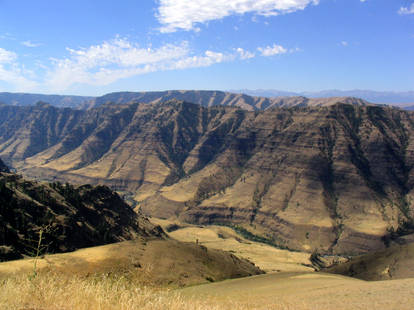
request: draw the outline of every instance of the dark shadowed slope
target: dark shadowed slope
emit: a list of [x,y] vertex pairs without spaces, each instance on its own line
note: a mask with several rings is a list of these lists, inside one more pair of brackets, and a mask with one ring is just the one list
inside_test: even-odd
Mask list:
[[[32,256],[38,254],[72,251],[76,249],[142,237],[155,237],[160,238],[164,235],[161,229],[153,225],[143,215],[138,215],[115,193],[105,186],[98,186],[94,187],[87,185],[77,187],[67,184],[63,185],[59,183],[48,184],[25,180],[18,175],[2,172],[0,176],[0,260],[6,260],[20,258],[24,255]],[[38,249],[39,240],[41,244]]]
[[4,164],[2,160],[0,158],[0,172],[9,172],[9,171],[8,167]]

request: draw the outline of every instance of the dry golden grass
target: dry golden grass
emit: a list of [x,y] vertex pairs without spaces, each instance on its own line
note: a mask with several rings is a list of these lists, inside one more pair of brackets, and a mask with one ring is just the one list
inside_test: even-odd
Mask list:
[[105,275],[92,277],[65,276],[49,273],[42,274],[31,280],[27,275],[12,277],[1,282],[0,299],[0,309],[9,310],[105,310],[155,310],[159,309],[166,310],[216,310],[227,309],[235,310],[256,309],[298,309],[278,303],[271,304],[271,308],[266,305],[262,305],[252,302],[241,302],[229,300],[215,301],[194,297],[183,296],[177,291],[148,287],[130,281],[126,278],[106,276]]
[[337,276],[313,273],[309,274],[282,274],[264,275],[197,286],[179,290],[173,290],[150,287],[126,277],[101,274],[87,277],[73,276],[50,273],[42,273],[32,279],[27,275],[12,276],[0,282],[0,310],[7,310],[142,310],[271,310],[310,310],[353,309],[376,310],[380,309],[411,310],[414,306],[414,279],[376,282],[368,282]]
[[[230,253],[209,249],[193,243],[184,243],[174,240],[138,240],[127,241],[90,248],[81,249],[74,252],[46,255],[36,261],[38,271],[57,273],[68,276],[74,275],[81,276],[87,276],[93,274],[110,274],[114,276],[127,276],[135,281],[137,279],[153,286],[161,286],[180,287],[222,280],[232,278],[256,274],[260,271],[249,262],[235,259]],[[36,259],[25,259],[0,263],[0,281],[14,276],[31,273]]]
[[241,304],[249,305],[244,309],[285,309],[352,310],[358,309],[365,310],[388,310],[392,309],[399,310],[409,310],[414,309],[414,279],[409,279],[386,281],[369,282],[342,276],[320,273],[276,273],[225,281],[182,289],[183,296],[194,297],[207,299],[214,303],[225,302],[229,300],[235,300]]
[[180,228],[168,233],[171,237],[177,240],[185,242],[196,242],[197,239],[200,244],[209,248],[229,251],[239,257],[245,258],[251,261],[260,268],[267,272],[306,272],[313,271],[313,268],[309,267],[311,263],[309,259],[311,254],[302,252],[293,252],[288,250],[280,249],[261,243],[248,240],[244,238],[229,227],[219,226],[198,226],[154,218],[150,218],[152,223],[162,226],[164,229],[173,224],[177,224]]
[[[175,230],[177,239],[199,238],[199,243],[219,248],[227,248],[232,251],[252,255],[256,263],[282,267],[284,272],[274,273],[176,289],[179,285],[167,285],[171,280],[181,284],[181,272],[185,271],[187,275],[191,274],[195,282],[190,281],[182,284],[200,283],[203,279],[198,273],[205,275],[205,270],[189,263],[189,247],[197,250],[199,246],[193,242],[186,245],[175,241],[127,242],[76,251],[72,253],[49,255],[38,261],[39,272],[35,277],[32,271],[33,260],[24,260],[4,263],[0,264],[0,310],[134,310],[265,310],[349,310],[359,309],[368,310],[388,309],[409,310],[414,309],[414,279],[369,282],[338,275],[319,273],[302,270],[300,263],[305,257],[296,256],[305,253],[292,253],[293,257],[287,256],[288,252],[247,241],[228,228],[217,226],[205,228],[189,226]],[[127,263],[133,258],[134,262],[139,261],[143,268],[138,272]],[[172,222],[159,220],[159,224],[168,225]],[[180,257],[185,257],[185,264],[178,263]],[[202,255],[196,250],[197,257]],[[215,250],[208,249],[209,254]]]

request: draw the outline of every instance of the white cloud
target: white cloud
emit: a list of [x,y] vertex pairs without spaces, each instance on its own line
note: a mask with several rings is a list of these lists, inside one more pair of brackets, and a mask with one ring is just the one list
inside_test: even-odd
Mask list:
[[0,48],[0,64],[9,63],[10,63],[16,60],[17,56],[16,53],[9,51],[6,50],[2,48]]
[[261,53],[262,56],[266,56],[266,57],[280,54],[284,54],[288,52],[288,50],[282,46],[281,45],[273,44],[273,46],[269,46],[262,48],[264,47],[259,47],[258,49]]
[[48,87],[56,91],[62,91],[77,83],[93,85],[107,85],[121,79],[157,71],[176,70],[181,70],[190,68],[210,66],[214,64],[233,60],[235,55],[222,53],[211,51],[206,51],[201,55],[192,55],[187,42],[176,45],[168,44],[155,49],[149,48],[143,48],[125,39],[117,38],[102,44],[79,50],[67,49],[70,53],[69,57],[61,59],[53,59],[54,68],[47,73],[47,81]]
[[17,63],[17,54],[13,52],[0,48],[0,81],[3,81],[13,86],[15,91],[25,91],[34,89],[38,84],[25,76],[27,76],[33,73],[25,69],[25,68]]
[[198,29],[194,24],[203,23],[213,20],[221,19],[231,15],[241,15],[247,13],[253,13],[264,16],[269,16],[289,13],[304,9],[311,4],[317,5],[320,0],[213,0],[159,0],[160,4],[158,10],[157,17],[162,26],[160,32],[174,32],[178,30],[193,30]]
[[[14,87],[13,91],[28,91],[42,89],[46,89],[50,92],[61,92],[67,90],[72,86],[78,84],[100,86],[108,85],[118,80],[148,73],[171,70],[183,70],[193,68],[207,67],[216,64],[233,61],[237,59],[245,60],[257,56],[254,52],[246,50],[240,47],[233,49],[228,52],[223,52],[208,50],[197,54],[192,51],[186,41],[179,44],[168,44],[155,48],[144,48],[124,38],[116,37],[115,39],[85,48],[73,49],[67,48],[68,53],[66,57],[50,59],[50,64],[36,63],[32,66],[39,69],[36,74],[28,70],[18,62],[18,55],[13,52],[0,48],[0,80]],[[256,48],[264,56],[270,56],[278,54],[292,53],[298,50],[289,50],[276,44],[262,48]]]
[[41,44],[40,43],[36,43],[32,42],[29,40],[21,42],[21,44],[27,47],[28,47],[32,48],[41,46]]
[[348,46],[348,42],[346,41],[341,41],[340,45],[341,44],[343,46]]
[[405,15],[414,14],[414,3],[412,3],[411,6],[407,7],[401,7],[398,12],[401,15]]
[[237,48],[236,51],[239,55],[240,59],[244,60],[247,59],[254,58],[255,56],[255,54],[249,51],[247,51],[242,48]]

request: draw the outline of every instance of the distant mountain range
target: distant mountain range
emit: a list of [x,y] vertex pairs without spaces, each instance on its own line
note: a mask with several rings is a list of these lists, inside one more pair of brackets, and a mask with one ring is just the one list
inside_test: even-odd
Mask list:
[[383,104],[387,104],[401,106],[408,104],[414,105],[414,91],[400,92],[375,91],[369,90],[351,90],[347,91],[337,90],[327,90],[316,92],[289,92],[270,89],[266,90],[262,89],[254,90],[243,89],[241,90],[230,90],[230,92],[237,93],[241,93],[253,96],[275,97],[284,96],[302,96],[311,98],[332,97],[357,97],[372,103]]
[[171,90],[169,91],[137,92],[116,92],[97,97],[51,95],[20,93],[0,93],[0,103],[21,106],[33,105],[41,101],[59,107],[69,107],[79,109],[86,109],[98,106],[109,102],[121,104],[132,102],[139,102],[144,103],[157,102],[175,99],[199,104],[206,107],[215,105],[236,106],[248,110],[263,110],[274,107],[306,106],[312,106],[329,105],[329,102],[336,102],[341,101],[349,103],[356,102],[357,98],[361,98],[358,104],[364,101],[371,103],[396,105],[408,110],[414,109],[414,92],[383,92],[359,90],[347,91],[332,90],[317,92],[306,92],[298,93],[273,90],[237,90],[229,92],[220,91],[178,90]]
[[38,94],[22,93],[18,93],[0,92],[0,103],[10,105],[23,106],[34,105],[39,102],[43,102],[48,103],[54,106],[61,107],[70,107],[74,108],[79,106],[90,100],[94,99],[94,97],[82,96],[51,95]]
[[339,102],[362,105],[367,105],[369,102],[353,97],[308,98],[303,96],[290,96],[268,97],[253,96],[239,93],[233,93],[220,91],[190,90],[172,90],[168,91],[146,92],[121,92],[111,93],[98,97],[63,96],[55,95],[51,95],[0,93],[0,102],[7,105],[24,106],[39,104],[40,102],[45,103],[58,107],[69,107],[84,110],[99,106],[107,103],[124,104],[133,102],[140,103],[154,103],[172,100],[180,100],[197,104],[205,107],[218,106],[233,106],[252,111],[264,110],[276,107],[311,106],[328,106],[331,104]]

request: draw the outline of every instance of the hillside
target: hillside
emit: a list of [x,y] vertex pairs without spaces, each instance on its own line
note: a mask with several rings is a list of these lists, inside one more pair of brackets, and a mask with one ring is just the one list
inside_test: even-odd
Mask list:
[[[103,280],[110,275],[114,280],[119,277],[129,281],[132,287],[141,284],[159,287],[180,287],[203,283],[207,283],[232,278],[244,277],[263,273],[260,269],[247,260],[239,258],[228,252],[211,249],[192,243],[179,242],[168,238],[144,238],[140,237],[133,240],[81,249],[74,252],[48,255],[37,259],[37,272],[41,275],[56,274],[62,277],[99,278]],[[26,276],[32,272],[34,259],[25,259],[0,263],[0,281],[14,276]]]
[[381,280],[391,280],[409,278],[414,278],[414,243],[411,243],[403,245],[393,245],[392,247],[376,252],[352,258],[349,262],[332,267],[325,270],[327,272],[345,275],[365,280],[372,280],[376,281]]
[[191,298],[202,298],[209,301],[212,305],[219,304],[218,309],[265,309],[326,310],[337,309],[341,310],[362,309],[366,310],[391,309],[410,310],[414,307],[413,292],[414,279],[387,281],[369,282],[337,275],[322,273],[282,273],[280,274],[269,274],[246,278],[233,280],[186,288],[181,291],[184,297]]
[[228,227],[215,225],[196,225],[168,220],[157,219],[152,217],[151,222],[161,226],[168,236],[179,241],[197,243],[211,249],[223,250],[232,253],[238,257],[247,259],[267,273],[282,272],[312,272],[314,269],[311,262],[309,253],[303,252],[291,251],[284,249],[279,249],[273,246],[257,241],[249,240],[233,229]]
[[94,187],[87,185],[77,187],[67,184],[56,183],[49,184],[26,180],[15,174],[0,172],[0,261],[21,258],[25,256],[30,256],[71,251],[81,248],[110,243],[142,237],[151,237],[160,238],[164,236],[162,230],[152,224],[142,215],[138,215],[115,193],[105,186],[98,186]]
[[387,107],[338,103],[323,107],[272,108],[262,112],[251,112],[230,107],[206,107],[179,101],[170,101],[148,104],[108,104],[86,111],[63,109],[41,104],[33,107],[0,106],[0,155],[6,162],[31,177],[80,183],[105,184],[115,189],[131,193],[144,214],[165,218],[175,217],[191,223],[237,225],[247,233],[259,235],[268,242],[292,249],[338,254],[356,254],[383,248],[383,237],[405,223],[411,223],[413,218],[412,196],[414,183],[412,169],[414,161],[413,144],[414,125],[412,113]]

